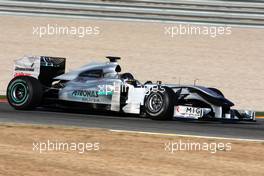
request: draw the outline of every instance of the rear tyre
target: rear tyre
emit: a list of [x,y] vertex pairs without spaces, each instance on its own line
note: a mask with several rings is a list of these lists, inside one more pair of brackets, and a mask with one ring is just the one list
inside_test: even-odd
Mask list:
[[174,93],[171,89],[167,88],[164,88],[164,90],[160,91],[151,92],[145,99],[145,109],[146,113],[151,119],[156,120],[170,120],[173,118],[174,106]]
[[13,107],[18,110],[28,110],[33,109],[41,104],[43,93],[42,86],[40,82],[36,79],[32,77],[20,76],[22,77],[16,77],[10,81],[10,82],[7,89],[7,97],[9,104]]

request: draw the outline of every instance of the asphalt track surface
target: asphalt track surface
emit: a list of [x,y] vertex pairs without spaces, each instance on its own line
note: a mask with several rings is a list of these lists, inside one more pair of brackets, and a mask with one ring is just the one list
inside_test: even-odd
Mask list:
[[180,134],[187,135],[194,135],[209,136],[231,138],[247,139],[260,140],[264,140],[264,119],[258,119],[257,122],[233,122],[207,121],[184,120],[164,121],[156,121],[145,118],[141,118],[137,116],[128,115],[90,112],[84,112],[68,111],[58,109],[42,108],[32,111],[17,111],[12,108],[6,103],[0,103],[0,122],[46,125],[62,125],[89,128],[100,128],[116,130],[121,130],[138,131],[158,133]]

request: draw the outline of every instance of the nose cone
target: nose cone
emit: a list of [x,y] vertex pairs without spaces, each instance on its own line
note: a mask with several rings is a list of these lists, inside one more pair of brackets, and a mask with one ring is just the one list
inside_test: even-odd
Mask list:
[[234,103],[229,100],[225,98],[223,100],[223,104],[226,106],[230,106],[228,107],[234,106]]

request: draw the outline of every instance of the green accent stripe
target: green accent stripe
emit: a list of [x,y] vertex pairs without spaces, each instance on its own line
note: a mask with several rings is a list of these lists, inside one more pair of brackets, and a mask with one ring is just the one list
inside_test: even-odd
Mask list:
[[105,94],[105,96],[109,95],[113,95],[113,92],[106,92],[102,91],[97,93],[99,94],[97,95],[104,96]]

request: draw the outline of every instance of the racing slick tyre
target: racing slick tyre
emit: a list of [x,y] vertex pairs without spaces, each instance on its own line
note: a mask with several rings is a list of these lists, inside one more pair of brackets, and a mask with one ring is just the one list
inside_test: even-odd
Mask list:
[[24,76],[20,76],[22,77],[16,77],[11,80],[7,88],[7,97],[9,104],[13,107],[18,110],[28,110],[33,109],[41,104],[43,92],[41,83],[36,79],[32,77]]
[[174,106],[174,93],[171,89],[167,88],[164,88],[164,90],[156,91],[154,92],[153,90],[145,99],[145,109],[146,113],[151,119],[156,120],[170,120],[173,118]]

